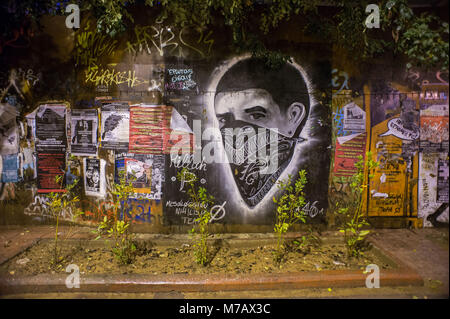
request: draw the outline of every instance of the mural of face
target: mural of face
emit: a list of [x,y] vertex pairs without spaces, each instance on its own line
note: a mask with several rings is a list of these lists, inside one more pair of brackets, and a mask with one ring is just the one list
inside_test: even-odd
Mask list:
[[[288,64],[278,70],[267,69],[262,61],[254,59],[248,59],[239,62],[234,65],[226,72],[218,83],[214,103],[214,109],[222,135],[222,139],[225,149],[232,150],[244,149],[243,158],[229,158],[230,166],[237,187],[243,199],[249,207],[253,207],[261,201],[273,186],[278,178],[291,161],[296,144],[302,140],[299,136],[309,111],[309,97],[305,81],[299,71],[292,66]],[[268,149],[271,143],[275,142],[269,138],[269,131],[276,132],[276,154],[271,154],[268,162],[256,156],[249,145],[253,143],[257,145],[257,149]],[[226,129],[238,130],[239,134],[245,134],[249,132],[259,133],[261,129],[266,129],[266,145],[261,145],[256,134],[246,139],[237,137],[231,141],[225,138]],[[262,169],[270,166],[270,160],[276,160],[277,167],[272,173],[262,173]],[[248,160],[253,155],[256,161]]]

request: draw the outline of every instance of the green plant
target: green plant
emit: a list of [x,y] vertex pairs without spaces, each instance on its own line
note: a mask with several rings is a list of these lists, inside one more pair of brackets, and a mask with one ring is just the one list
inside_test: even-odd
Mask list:
[[303,235],[300,237],[294,239],[289,245],[291,250],[299,251],[305,254],[309,253],[311,250],[311,248],[319,247],[320,246],[322,242],[320,238],[314,232],[312,228],[313,227],[309,227],[308,232],[307,234]]
[[[62,175],[55,176],[55,180],[59,187],[63,191],[57,192],[52,192],[47,195],[48,200],[48,204],[49,210],[51,214],[55,219],[55,226],[54,249],[52,264],[57,265],[62,261],[61,250],[58,246],[58,238],[59,222],[62,215],[66,213],[69,208],[72,212],[72,221],[74,221],[79,216],[83,214],[83,212],[77,209],[74,204],[80,201],[79,200],[78,196],[75,196],[73,191],[76,186],[78,182],[78,178],[71,184],[67,184],[63,188],[63,183],[64,179]],[[65,238],[69,237],[71,228],[70,227]],[[74,209],[76,213],[73,213]]]
[[277,244],[274,253],[274,262],[279,263],[282,261],[285,254],[285,236],[291,226],[300,221],[305,224],[306,220],[306,215],[302,209],[305,205],[305,201],[303,189],[307,182],[305,169],[304,170],[299,171],[299,177],[295,182],[294,187],[292,184],[292,177],[290,174],[286,180],[280,180],[276,186],[283,191],[283,195],[279,199],[273,198],[273,202],[277,204],[275,225],[274,227],[274,231],[277,237]]
[[[136,246],[134,238],[129,230],[130,222],[125,220],[126,219],[125,212],[128,204],[127,200],[133,191],[133,186],[131,181],[127,181],[124,172],[119,172],[119,183],[113,183],[111,194],[113,194],[114,203],[111,214],[108,213],[99,224],[96,230],[92,231],[98,236],[95,239],[97,240],[104,236],[108,238],[112,238],[113,242],[111,249],[113,254],[120,264],[129,264],[133,262],[136,254]],[[121,214],[122,219],[118,218]]]
[[339,231],[344,234],[344,240],[349,258],[354,257],[360,257],[363,253],[363,248],[365,247],[366,237],[371,231],[362,229],[366,226],[369,226],[363,208],[362,196],[367,187],[367,183],[365,180],[364,172],[366,168],[369,173],[369,179],[374,176],[370,173],[380,164],[372,159],[371,151],[366,154],[366,160],[364,161],[362,156],[358,156],[358,160],[355,164],[357,171],[350,179],[350,191],[346,200],[344,203],[337,203],[338,208],[337,213],[343,217],[343,225],[339,226]]
[[193,246],[194,250],[195,259],[198,264],[205,266],[209,264],[211,258],[209,253],[210,251],[208,244],[208,237],[210,236],[209,227],[211,219],[211,215],[209,207],[210,205],[214,204],[214,197],[208,194],[206,188],[202,187],[196,188],[196,182],[198,181],[198,177],[192,172],[185,168],[177,173],[177,179],[187,184],[188,185],[187,192],[192,201],[189,206],[190,209],[193,209],[198,217],[193,221],[195,222],[193,227],[190,231],[194,242]]

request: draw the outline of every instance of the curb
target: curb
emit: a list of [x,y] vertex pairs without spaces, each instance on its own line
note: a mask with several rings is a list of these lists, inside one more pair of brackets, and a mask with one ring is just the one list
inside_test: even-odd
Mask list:
[[[269,275],[251,275],[245,276],[216,274],[212,275],[139,275],[135,274],[123,275],[88,275],[80,278],[80,288],[67,288],[65,284],[66,275],[52,275],[46,274],[17,278],[0,277],[0,294],[32,293],[67,292],[119,292],[128,293],[180,291],[185,292],[264,290],[309,288],[348,288],[365,287],[366,276],[360,271],[348,271],[336,270],[334,271],[308,272]],[[414,272],[401,270],[393,270],[389,271],[380,271],[380,286],[423,286],[423,279]]]
[[[250,274],[246,275],[216,274],[188,275],[183,274],[163,275],[132,274],[122,275],[116,275],[96,274],[80,276],[80,288],[67,288],[65,282],[68,274],[41,274],[34,276],[15,277],[10,275],[0,276],[0,295],[23,293],[77,292],[114,292],[131,293],[154,292],[167,292],[171,291],[188,292],[238,291],[253,290],[269,290],[315,288],[357,288],[366,287],[366,281],[367,275],[361,270],[327,270],[321,271],[273,274]],[[377,249],[394,261],[397,267],[387,270],[380,269],[380,287],[409,286],[423,286],[424,282],[417,272],[406,265],[394,255],[376,245]]]

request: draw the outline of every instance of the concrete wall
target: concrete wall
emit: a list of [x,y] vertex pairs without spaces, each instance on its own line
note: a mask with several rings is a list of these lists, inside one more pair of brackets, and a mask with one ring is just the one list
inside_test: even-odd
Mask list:
[[[185,231],[194,221],[193,211],[187,207],[186,183],[176,177],[183,167],[193,169],[199,177],[199,181],[215,198],[215,205],[210,205],[215,231],[270,231],[275,209],[272,198],[280,195],[276,182],[303,169],[307,171],[308,183],[306,189],[308,223],[333,227],[335,204],[347,196],[349,184],[341,179],[354,174],[356,157],[371,150],[373,158],[381,163],[364,198],[367,214],[376,226],[403,227],[413,222],[429,227],[448,220],[448,146],[448,73],[408,69],[404,61],[388,57],[357,68],[332,45],[303,38],[296,33],[295,25],[272,35],[270,45],[291,56],[293,62],[276,72],[266,70],[248,54],[237,54],[230,48],[229,35],[220,30],[199,31],[175,28],[163,22],[150,21],[127,31],[125,36],[112,40],[95,32],[93,21],[83,21],[81,28],[75,32],[65,29],[63,19],[53,18],[45,23],[44,32],[31,36],[24,34],[24,47],[2,47],[1,80],[3,110],[19,111],[15,126],[7,124],[20,142],[2,150],[2,183],[0,223],[5,224],[50,222],[46,195],[52,188],[44,178],[46,165],[61,166],[68,178],[78,177],[82,181],[75,190],[81,198],[79,208],[85,212],[79,223],[94,224],[111,212],[112,202],[111,188],[118,171],[124,167],[142,169],[134,198],[128,199],[129,207],[124,213],[133,220],[134,227],[142,231],[159,232]],[[260,174],[260,162],[229,164],[218,158],[226,147],[224,129],[242,128],[257,131],[261,129],[279,130],[274,136],[280,148],[276,168],[267,174]],[[66,106],[60,121],[67,126],[64,144],[56,148],[37,140],[47,123],[34,113],[50,102]],[[84,127],[89,131],[96,122],[99,127],[91,155],[77,156],[76,136],[84,137],[82,119],[91,121]],[[108,111],[104,106],[112,101],[135,105],[130,112]],[[188,154],[179,156],[169,153],[179,140],[186,141]],[[137,104],[156,105],[149,113]],[[70,221],[74,213],[69,208],[64,217]],[[194,162],[194,151],[200,152],[200,161]],[[130,128],[129,137],[118,129]],[[114,116],[105,122],[112,115],[124,115],[114,123]],[[146,121],[144,130],[138,128],[140,121]],[[60,156],[59,164],[47,162]],[[93,182],[97,173],[100,185]],[[124,117],[130,116],[131,127]],[[5,134],[1,145],[7,145]],[[116,143],[122,137],[125,144]]]

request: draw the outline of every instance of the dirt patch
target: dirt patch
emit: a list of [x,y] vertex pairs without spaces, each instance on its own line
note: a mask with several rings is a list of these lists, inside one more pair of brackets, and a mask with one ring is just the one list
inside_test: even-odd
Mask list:
[[200,274],[279,273],[330,270],[352,270],[365,269],[368,264],[376,264],[382,269],[389,269],[394,267],[373,250],[366,251],[362,258],[348,260],[345,256],[345,248],[343,244],[325,243],[318,247],[311,248],[310,252],[291,251],[286,254],[286,261],[277,266],[273,261],[274,244],[270,244],[250,247],[236,247],[225,243],[214,247],[214,257],[209,266],[205,267],[196,264],[191,247],[186,244],[171,247],[144,245],[140,248],[141,252],[136,258],[135,263],[128,265],[119,265],[108,247],[101,245],[95,247],[79,242],[75,244],[65,245],[62,249],[63,260],[58,268],[52,268],[50,262],[54,247],[52,242],[43,241],[0,266],[0,274],[25,275],[34,275],[44,273],[65,273],[65,268],[70,264],[78,264],[81,274]]

